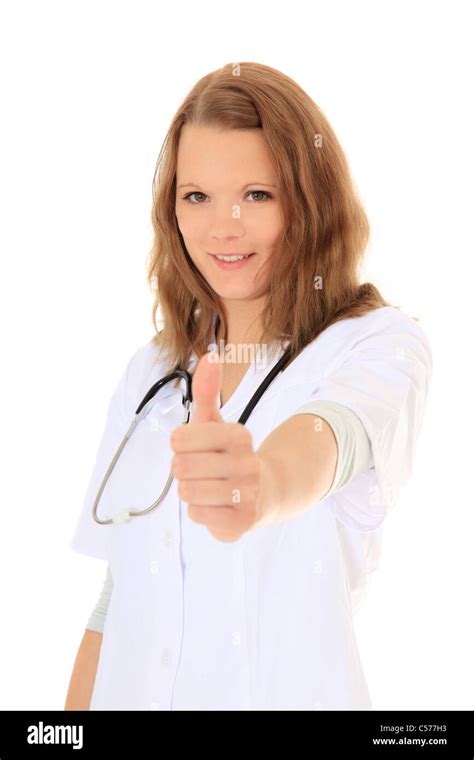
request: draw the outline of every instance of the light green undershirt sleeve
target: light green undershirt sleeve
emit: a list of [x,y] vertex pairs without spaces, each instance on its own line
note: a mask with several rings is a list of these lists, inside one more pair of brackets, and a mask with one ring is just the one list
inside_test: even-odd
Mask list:
[[331,427],[335,436],[338,450],[337,465],[333,481],[328,491],[323,498],[344,488],[354,476],[374,465],[370,440],[362,423],[357,415],[349,408],[341,404],[330,401],[310,401],[299,407],[294,414],[311,413],[324,419]]
[[113,578],[110,570],[110,566],[107,566],[107,570],[104,585],[95,607],[90,616],[86,629],[96,631],[102,633],[113,587]]

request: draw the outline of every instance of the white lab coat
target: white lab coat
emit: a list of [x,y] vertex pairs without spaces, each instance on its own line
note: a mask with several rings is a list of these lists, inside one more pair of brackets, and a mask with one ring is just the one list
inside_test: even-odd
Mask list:
[[[207,529],[188,518],[187,504],[179,499],[175,479],[163,503],[149,515],[111,526],[99,526],[92,520],[91,509],[99,483],[145,392],[168,370],[150,340],[133,354],[111,400],[99,451],[71,545],[72,550],[109,561],[115,583],[106,619],[91,709],[186,710],[372,709],[354,633],[353,614],[363,594],[369,574],[377,567],[384,516],[395,504],[398,490],[410,476],[432,370],[432,355],[425,333],[417,322],[393,307],[384,307],[359,317],[342,320],[330,326],[276,377],[247,421],[256,449],[271,431],[311,400],[330,400],[346,405],[360,417],[370,438],[375,467],[357,475],[344,487],[287,522],[250,531],[235,542],[218,542]],[[172,454],[168,435],[182,419],[181,391],[169,384],[156,395],[156,404],[128,442],[102,496],[98,514],[112,516],[125,506],[144,509],[156,499],[168,477]],[[266,367],[251,366],[232,397],[220,410],[224,420],[235,423],[259,384],[284,351],[280,349]]]

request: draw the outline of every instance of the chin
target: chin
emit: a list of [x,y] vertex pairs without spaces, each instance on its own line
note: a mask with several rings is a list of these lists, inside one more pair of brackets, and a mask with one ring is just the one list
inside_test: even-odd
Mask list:
[[254,291],[250,288],[231,288],[213,287],[213,289],[221,298],[226,299],[248,299],[254,297]]

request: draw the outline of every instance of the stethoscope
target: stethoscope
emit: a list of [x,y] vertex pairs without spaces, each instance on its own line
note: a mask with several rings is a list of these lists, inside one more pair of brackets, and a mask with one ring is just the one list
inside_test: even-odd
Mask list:
[[[148,514],[156,508],[166,496],[174,478],[171,472],[162,492],[156,501],[147,508],[140,511],[125,507],[113,518],[102,520],[97,517],[97,509],[104,489],[117,462],[125,446],[139,423],[150,411],[155,402],[153,400],[158,391],[170,381],[179,378],[185,382],[185,389],[182,400],[184,411],[183,419],[181,424],[188,424],[190,415],[190,408],[192,401],[192,378],[188,371],[176,368],[173,372],[159,380],[150,388],[135,411],[135,415],[116,452],[107,470],[100,486],[93,504],[92,513],[94,519],[99,525],[117,524],[125,522],[131,518]],[[288,349],[263,380],[253,395],[239,418],[237,423],[245,424],[249,417],[268,387],[274,379],[284,368],[292,355],[292,350]]]

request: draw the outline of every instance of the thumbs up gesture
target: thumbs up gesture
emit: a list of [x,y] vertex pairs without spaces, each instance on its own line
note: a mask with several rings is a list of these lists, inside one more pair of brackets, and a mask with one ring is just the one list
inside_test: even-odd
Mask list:
[[192,386],[193,400],[193,413],[188,424],[179,426],[171,433],[171,446],[175,454],[172,460],[171,471],[179,482],[178,492],[181,499],[188,503],[188,515],[192,521],[205,525],[214,538],[225,542],[239,540],[244,533],[258,526],[263,515],[265,462],[254,450],[252,436],[249,430],[241,423],[225,423],[218,409],[218,401],[221,382],[221,367],[219,361],[210,361],[210,353],[201,357],[194,373]]

